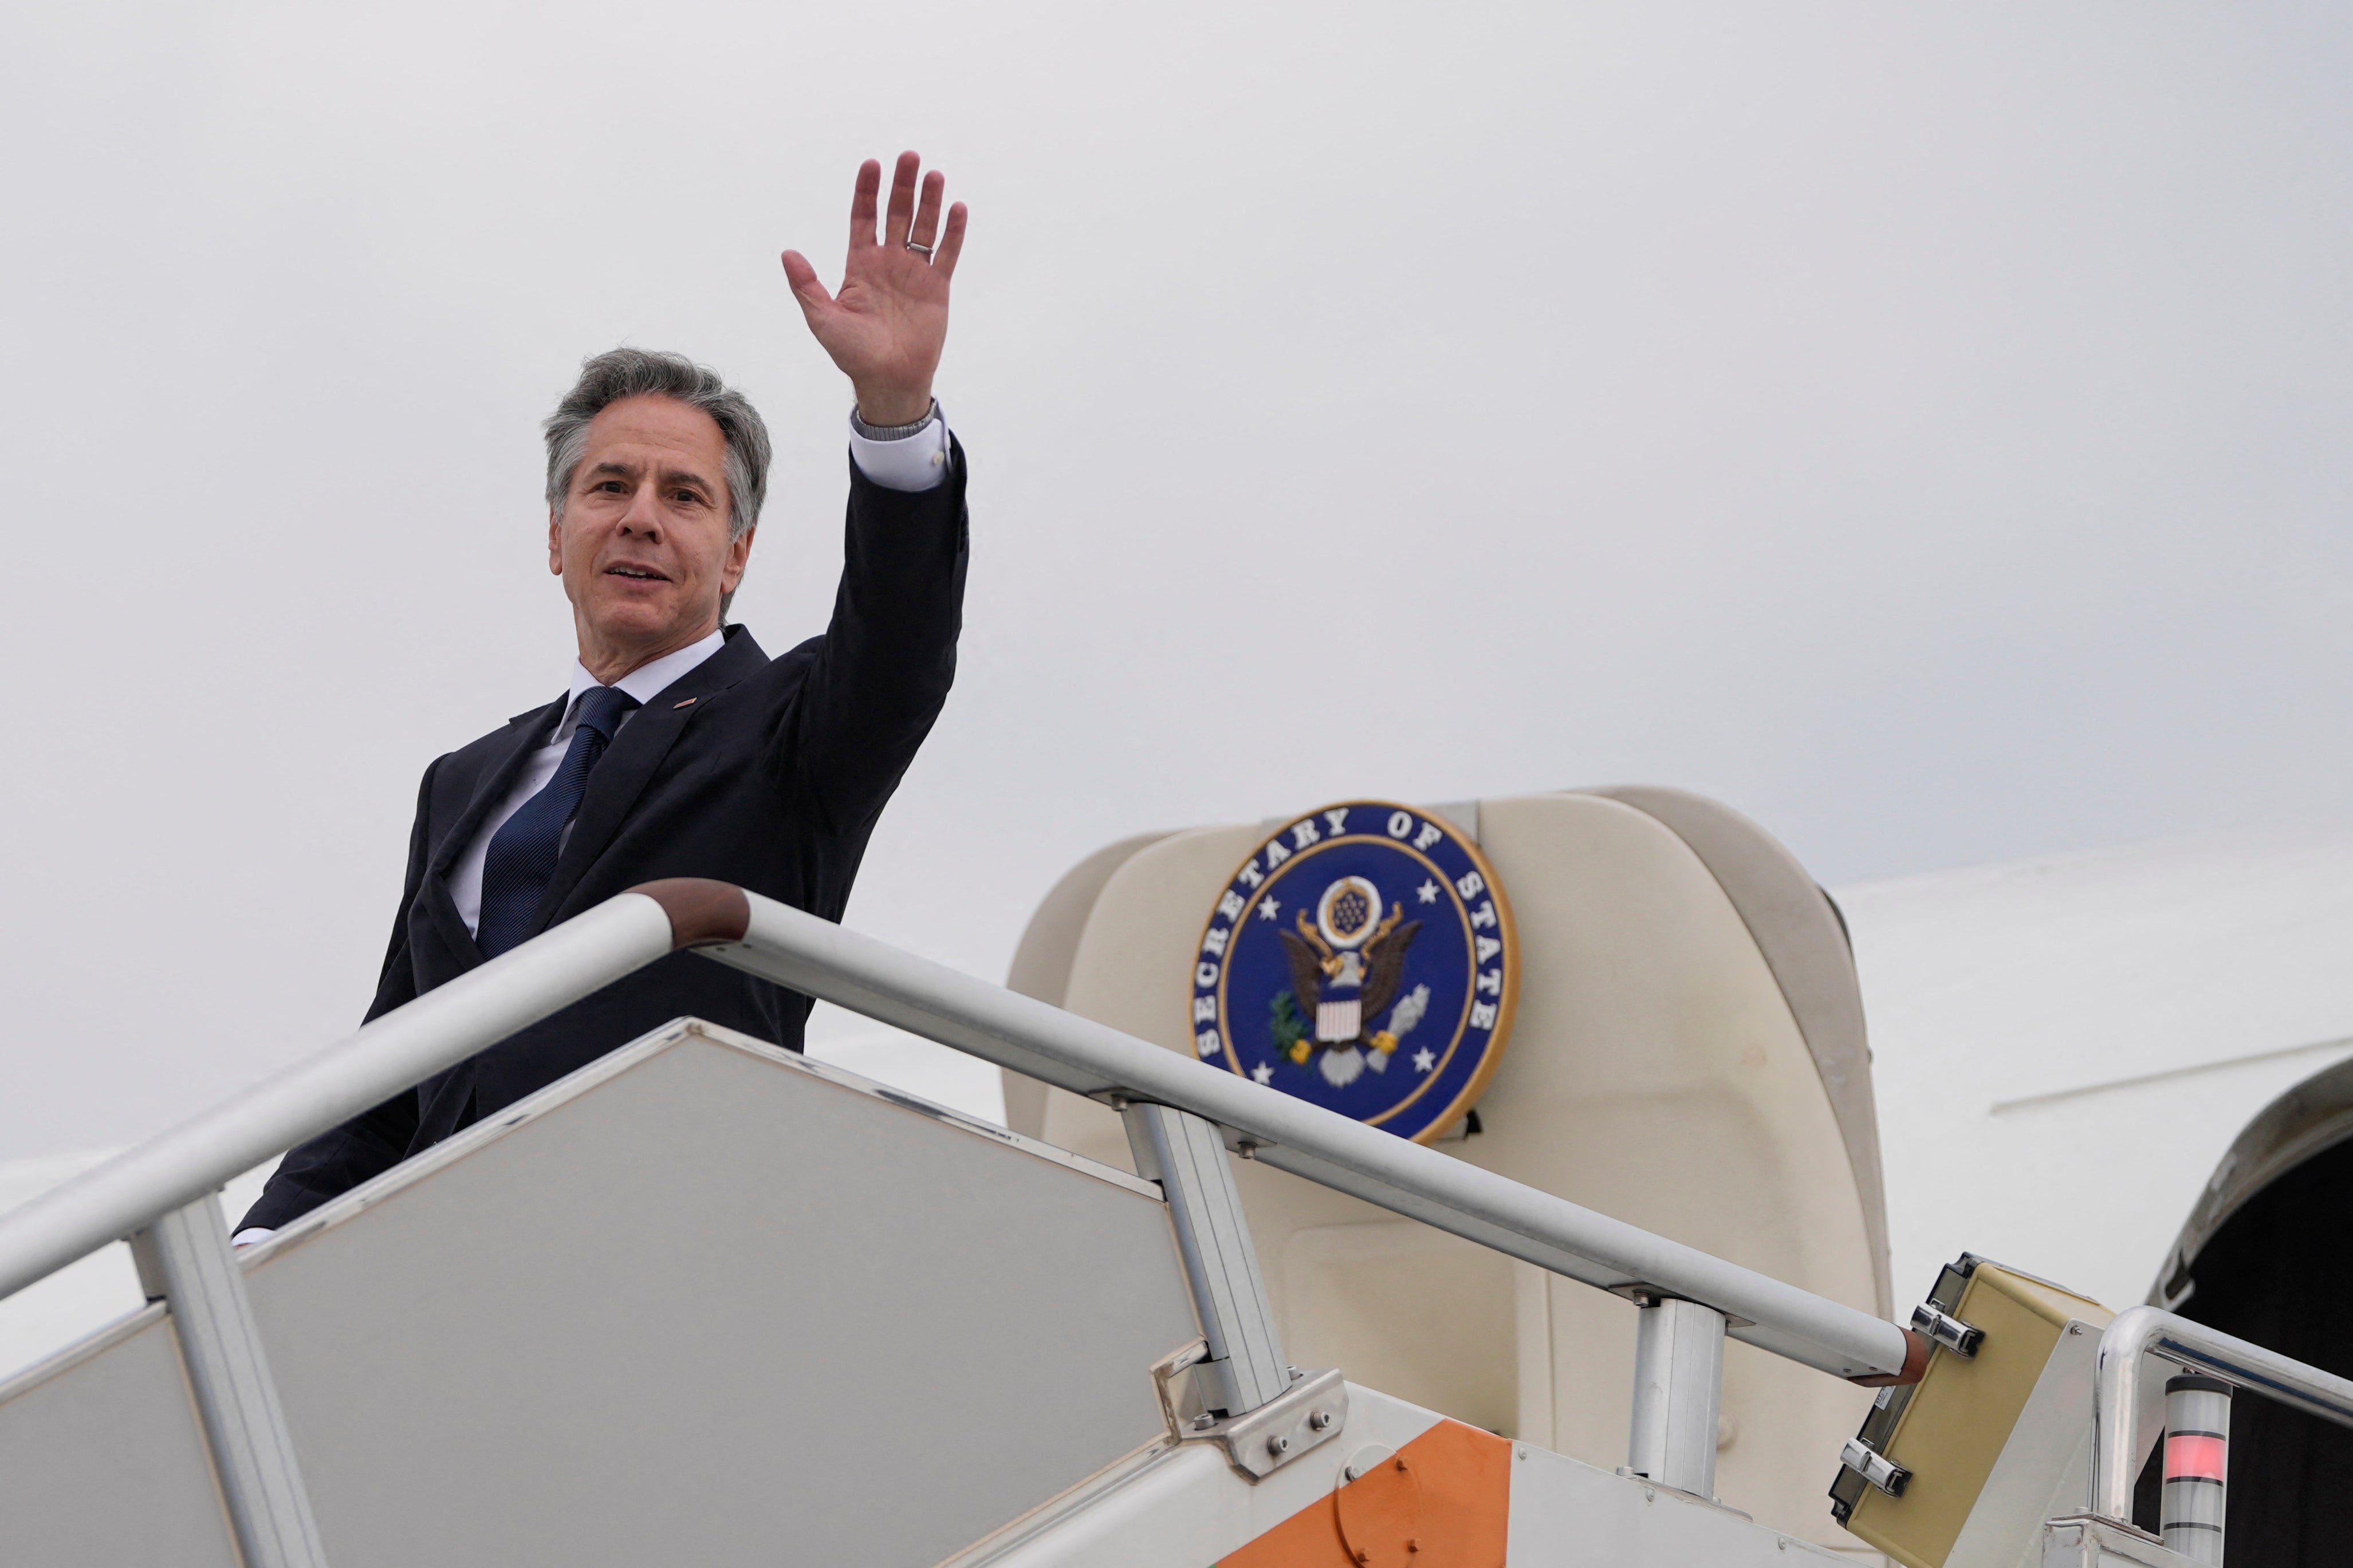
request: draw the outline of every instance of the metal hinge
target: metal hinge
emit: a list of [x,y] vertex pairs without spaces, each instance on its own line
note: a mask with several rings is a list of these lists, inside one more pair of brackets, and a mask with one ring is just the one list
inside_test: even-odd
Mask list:
[[1973,1359],[1983,1339],[1983,1331],[1954,1317],[1930,1301],[1915,1307],[1911,1320],[1911,1328],[1961,1357]]
[[1278,1397],[1239,1415],[1226,1415],[1202,1407],[1202,1390],[1194,1373],[1207,1369],[1206,1347],[1197,1342],[1155,1367],[1155,1377],[1172,1436],[1178,1441],[1214,1441],[1223,1447],[1230,1463],[1255,1481],[1341,1433],[1349,1413],[1345,1381],[1336,1368],[1306,1374],[1291,1368],[1292,1386]]
[[1870,1447],[1859,1438],[1847,1440],[1841,1455],[1841,1464],[1859,1475],[1871,1485],[1891,1497],[1902,1497],[1913,1473]]
[[1345,1380],[1337,1369],[1330,1369],[1303,1377],[1288,1393],[1240,1416],[1215,1418],[1206,1426],[1196,1424],[1181,1435],[1187,1439],[1200,1438],[1217,1441],[1225,1447],[1230,1464],[1254,1479],[1261,1478],[1339,1434],[1346,1420],[1348,1401]]

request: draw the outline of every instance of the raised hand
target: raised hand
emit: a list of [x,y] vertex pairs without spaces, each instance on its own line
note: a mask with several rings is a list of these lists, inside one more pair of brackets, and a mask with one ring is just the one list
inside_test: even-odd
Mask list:
[[923,418],[931,406],[933,378],[945,341],[950,282],[965,236],[966,208],[961,202],[948,208],[941,229],[944,177],[936,170],[922,177],[918,201],[919,155],[908,151],[898,158],[879,240],[875,226],[881,166],[870,159],[859,170],[853,195],[848,257],[839,294],[828,294],[813,266],[797,249],[783,252],[782,264],[811,331],[837,365],[852,381],[860,416],[871,425],[904,425]]

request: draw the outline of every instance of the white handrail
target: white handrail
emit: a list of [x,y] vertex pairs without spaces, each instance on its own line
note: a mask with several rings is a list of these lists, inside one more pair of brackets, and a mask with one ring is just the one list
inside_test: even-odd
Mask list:
[[381,1102],[673,950],[670,920],[656,900],[632,892],[616,897],[377,1020],[184,1123],[0,1215],[0,1300],[222,1185],[237,1175]]
[[1859,1310],[1643,1230],[1156,1045],[892,947],[773,900],[753,897],[744,940],[703,950],[709,957],[1082,1095],[1159,1102],[1189,1111],[1226,1128],[1228,1145],[1266,1163],[1590,1285],[1694,1300],[1727,1314],[1732,1336],[1844,1378],[1917,1373],[1917,1352],[1906,1331]]
[[2140,1460],[2138,1440],[2142,1362],[2150,1355],[2223,1379],[2233,1386],[2344,1426],[2353,1426],[2353,1382],[2152,1306],[2140,1305],[2118,1313],[2104,1332],[2097,1351],[2094,1395],[2093,1511],[2106,1520],[2130,1524]]
[[1924,1355],[1919,1339],[1890,1322],[1607,1216],[1048,1005],[898,950],[776,901],[706,881],[675,881],[617,896],[386,1016],[199,1117],[0,1217],[0,1298],[141,1226],[275,1153],[313,1136],[681,946],[697,946],[706,956],[1083,1095],[1173,1105],[1218,1123],[1238,1152],[1590,1285],[1696,1300],[1726,1314],[1732,1336],[1841,1377],[1916,1376]]

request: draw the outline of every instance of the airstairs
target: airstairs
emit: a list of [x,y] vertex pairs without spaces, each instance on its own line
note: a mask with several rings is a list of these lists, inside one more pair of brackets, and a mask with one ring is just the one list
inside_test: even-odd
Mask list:
[[[0,1221],[0,1296],[128,1237],[151,1304],[0,1387],[0,1563],[45,1565],[695,1564],[1242,1565],[1758,1564],[1856,1560],[1757,1523],[1714,1496],[1724,1345],[1729,1337],[1823,1376],[1885,1386],[1862,1438],[1819,1459],[1906,1563],[2218,1563],[2221,1544],[2135,1527],[2131,1489],[2165,1415],[2148,1390],[2179,1368],[2353,1425],[2353,1384],[2146,1307],[2118,1315],[1967,1268],[1905,1328],[725,885],[671,881],[617,897]],[[1282,1171],[1639,1306],[1628,1465],[1609,1471],[1453,1420],[1285,1357],[1229,1156]],[[915,1032],[1118,1112],[1135,1174],[691,1019],[638,1040],[237,1254],[215,1196],[227,1179],[680,948]],[[1952,1517],[1938,1547],[1921,1548],[1923,1497]],[[2014,1306],[2015,1331],[1964,1321]]]

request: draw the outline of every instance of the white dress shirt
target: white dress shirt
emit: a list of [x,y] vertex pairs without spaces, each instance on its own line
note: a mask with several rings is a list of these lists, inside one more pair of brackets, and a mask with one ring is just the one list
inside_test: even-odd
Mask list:
[[[553,778],[576,729],[579,698],[600,683],[575,658],[571,664],[569,699],[549,738],[530,756],[504,797],[484,818],[464,853],[451,868],[448,890],[470,933],[478,931],[483,870],[489,844],[500,826]],[[923,422],[880,432],[851,416],[850,453],[860,472],[876,485],[901,491],[922,492],[945,482],[950,431],[936,402]],[[723,647],[723,633],[716,629],[705,638],[638,668],[613,684],[642,705]],[[255,1226],[236,1234],[232,1244],[240,1247],[264,1240],[274,1232]],[[619,721],[624,729],[637,710],[631,710]]]
[[950,446],[950,432],[944,413],[935,402],[926,417],[912,426],[878,429],[851,414],[850,453],[861,474],[880,487],[908,492],[923,492],[945,481]]

